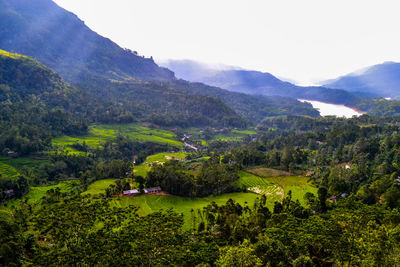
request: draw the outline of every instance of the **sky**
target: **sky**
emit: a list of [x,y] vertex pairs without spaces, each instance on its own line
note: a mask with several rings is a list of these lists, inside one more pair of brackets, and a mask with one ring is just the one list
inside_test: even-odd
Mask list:
[[147,57],[153,56],[156,60],[175,59],[190,59],[208,63],[232,65],[244,68],[266,72],[295,81],[302,85],[311,85],[323,80],[331,79],[368,66],[388,61],[400,61],[400,0],[394,0],[111,0],[54,0],[57,4],[76,14],[92,29],[102,35],[111,39],[122,47],[134,50]]

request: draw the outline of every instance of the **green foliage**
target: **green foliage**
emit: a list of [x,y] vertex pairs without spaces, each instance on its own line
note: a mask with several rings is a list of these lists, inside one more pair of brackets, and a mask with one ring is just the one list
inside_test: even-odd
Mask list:
[[217,266],[225,267],[234,266],[243,267],[262,266],[262,262],[255,254],[255,250],[250,247],[250,243],[246,240],[242,245],[231,247],[227,247],[221,248],[220,256],[216,263]]
[[183,196],[198,197],[207,196],[212,194],[217,195],[228,192],[234,191],[234,187],[232,185],[238,178],[237,174],[230,167],[225,165],[204,163],[196,176],[186,170],[184,165],[176,161],[171,161],[161,165],[155,165],[147,175],[147,186],[160,186],[167,192],[171,194]]
[[14,222],[11,218],[8,218],[4,216],[0,216],[0,265],[5,266],[21,266],[22,255],[24,250],[23,243],[22,231],[18,224]]

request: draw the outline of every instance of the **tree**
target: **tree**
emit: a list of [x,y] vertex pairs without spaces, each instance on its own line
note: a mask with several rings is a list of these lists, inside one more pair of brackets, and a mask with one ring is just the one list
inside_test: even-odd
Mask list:
[[144,185],[145,179],[141,176],[135,176],[136,181],[139,185],[139,190],[142,194],[144,189]]
[[238,246],[228,246],[220,249],[220,256],[216,263],[217,266],[226,267],[247,267],[262,266],[261,260],[255,255],[255,251],[248,240],[246,240]]

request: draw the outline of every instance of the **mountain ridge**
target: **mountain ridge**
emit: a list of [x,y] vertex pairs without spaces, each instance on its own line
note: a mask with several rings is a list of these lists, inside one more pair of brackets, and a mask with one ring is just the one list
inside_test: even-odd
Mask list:
[[[271,73],[252,70],[238,69],[226,69],[222,70],[214,69],[207,69],[207,66],[195,61],[187,60],[171,60],[165,62],[164,66],[173,70],[178,78],[186,79],[195,82],[199,82],[226,89],[230,91],[245,93],[254,95],[275,96],[290,97],[299,99],[309,99],[338,104],[342,104],[350,106],[354,106],[359,100],[359,96],[344,90],[327,88],[318,86],[298,86],[286,81],[282,81]],[[191,66],[188,68],[185,66]]]
[[175,78],[173,72],[157,65],[152,58],[145,58],[140,56],[135,52],[128,49],[123,49],[109,39],[99,35],[86,26],[75,14],[65,10],[52,1],[46,0],[1,0],[0,5],[0,48],[9,51],[15,52],[33,57],[56,71],[69,81],[73,82],[80,78],[82,72],[118,80],[141,79],[156,79],[170,80]]
[[383,97],[398,98],[400,97],[400,63],[389,61],[383,63],[374,65],[364,68],[362,72],[355,72],[344,75],[332,80],[321,82],[326,86],[334,88],[341,88],[353,92],[361,92]]

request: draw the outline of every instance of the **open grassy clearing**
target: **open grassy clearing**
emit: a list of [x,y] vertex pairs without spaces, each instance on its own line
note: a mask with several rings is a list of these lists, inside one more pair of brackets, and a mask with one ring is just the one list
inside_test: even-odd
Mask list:
[[68,136],[64,136],[53,139],[53,145],[66,149],[66,151],[76,154],[83,153],[70,146],[76,143],[82,144],[84,141],[86,145],[95,148],[100,147],[102,143],[115,139],[119,133],[122,135],[135,139],[141,142],[149,142],[161,144],[165,144],[180,148],[183,148],[183,144],[176,140],[176,136],[174,133],[164,130],[147,128],[136,124],[114,124],[110,125],[93,125],[89,127],[89,131],[87,135],[74,137]]
[[136,166],[134,166],[134,174],[137,176],[141,176],[145,177],[147,174],[151,169],[151,165],[156,164],[162,164],[168,161],[169,160],[184,160],[187,154],[185,153],[175,153],[163,152],[165,153],[160,153],[152,155],[147,157],[145,162],[140,165]]
[[86,195],[90,194],[92,195],[105,194],[105,190],[111,185],[115,183],[116,179],[101,179],[103,180],[98,180],[89,185],[88,189],[84,192],[83,191],[82,195]]
[[214,201],[219,205],[225,204],[230,199],[232,199],[244,206],[246,201],[249,205],[253,205],[254,201],[259,195],[252,193],[229,193],[218,196],[213,196],[202,198],[191,198],[175,196],[155,195],[144,195],[133,197],[124,197],[114,198],[110,201],[112,206],[123,207],[127,207],[131,205],[138,207],[140,215],[146,215],[162,209],[165,210],[172,208],[179,213],[183,213],[185,222],[185,228],[187,229],[192,226],[191,211],[193,208],[197,217],[197,210],[203,208],[213,201]]
[[53,185],[35,187],[31,187],[29,192],[25,195],[23,199],[16,199],[5,202],[1,207],[0,205],[0,210],[9,209],[18,205],[22,200],[26,199],[28,204],[32,204],[39,203],[40,200],[45,196],[47,191],[52,189],[56,189],[58,187],[62,193],[71,191],[74,187],[75,185],[79,183],[79,181],[62,181],[57,184]]

